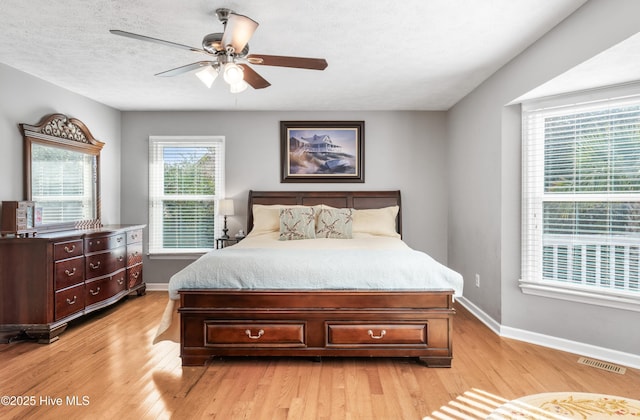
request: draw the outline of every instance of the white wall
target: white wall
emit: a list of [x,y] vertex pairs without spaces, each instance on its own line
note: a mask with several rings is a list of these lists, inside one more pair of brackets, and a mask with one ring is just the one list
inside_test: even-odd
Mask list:
[[95,138],[105,143],[101,156],[101,175],[102,219],[104,223],[120,223],[120,171],[121,115],[119,111],[71,92],[0,63],[0,151],[0,201],[25,200],[23,184],[23,140],[18,123],[37,124],[46,114],[61,113],[78,119],[84,122]]
[[[400,189],[402,193],[404,239],[415,248],[426,252],[445,264],[447,257],[447,194],[445,180],[445,114],[441,112],[124,112],[122,119],[123,152],[122,161],[122,223],[148,223],[148,138],[152,135],[223,135],[226,139],[226,195],[235,200],[236,215],[227,219],[231,235],[240,228],[246,229],[247,194],[249,190],[299,190]],[[280,120],[365,120],[365,184],[324,183],[320,184],[280,183]],[[156,283],[167,282],[172,275],[190,261],[147,259],[145,263],[145,281]]]
[[[529,332],[637,355],[640,343],[637,327],[640,323],[640,312],[625,311],[521,294],[518,284],[520,269],[520,127],[518,106],[504,106],[528,91],[640,31],[640,2],[633,0],[591,0],[457,104],[448,113],[448,140],[450,204],[448,264],[463,274],[465,281],[465,298],[502,326],[512,330]],[[476,288],[472,279],[475,273],[481,274],[481,288]]]

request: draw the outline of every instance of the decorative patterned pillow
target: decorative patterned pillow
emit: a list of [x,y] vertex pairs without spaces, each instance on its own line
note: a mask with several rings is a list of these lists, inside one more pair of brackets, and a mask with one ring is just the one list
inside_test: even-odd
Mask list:
[[280,223],[279,240],[290,240],[311,239],[315,239],[315,226],[316,210],[312,207],[307,207],[303,208],[299,207],[285,207],[280,210]]
[[316,230],[316,236],[323,238],[348,239],[352,239],[353,213],[353,209],[349,208],[328,208],[324,207],[319,211],[318,222]]

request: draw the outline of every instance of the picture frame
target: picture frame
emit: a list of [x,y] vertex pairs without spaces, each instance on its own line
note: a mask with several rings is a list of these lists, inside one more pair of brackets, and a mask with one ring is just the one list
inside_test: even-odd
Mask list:
[[364,121],[281,121],[280,127],[281,133],[281,183],[364,183]]

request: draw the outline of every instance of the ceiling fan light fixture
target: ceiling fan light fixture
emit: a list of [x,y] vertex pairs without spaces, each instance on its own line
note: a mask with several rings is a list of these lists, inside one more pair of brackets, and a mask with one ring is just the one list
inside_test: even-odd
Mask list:
[[210,89],[218,75],[218,72],[213,66],[209,65],[195,73],[198,78]]
[[238,82],[230,85],[230,92],[233,93],[240,93],[244,91],[248,88],[249,85],[243,80],[242,80]]
[[233,85],[241,81],[243,81],[244,77],[244,71],[242,67],[232,62],[230,62],[225,64],[223,78],[229,85]]
[[231,12],[228,15],[222,39],[222,45],[227,46],[233,46],[234,50],[240,52],[242,51],[257,28],[259,24],[249,17]]

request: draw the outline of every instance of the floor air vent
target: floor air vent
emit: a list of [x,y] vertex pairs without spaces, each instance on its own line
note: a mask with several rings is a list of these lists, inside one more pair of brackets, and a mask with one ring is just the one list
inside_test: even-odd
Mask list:
[[583,357],[578,358],[578,363],[593,367],[615,373],[622,374],[626,373],[626,368],[618,366],[613,364],[592,359]]

